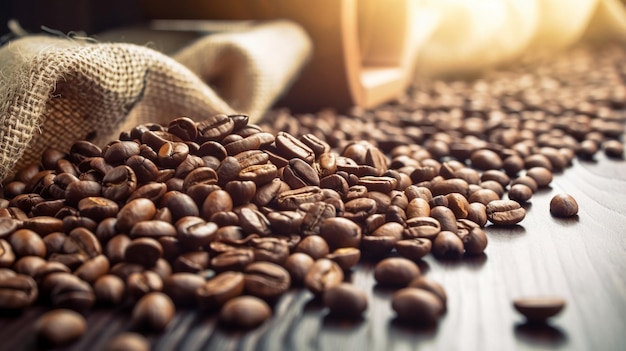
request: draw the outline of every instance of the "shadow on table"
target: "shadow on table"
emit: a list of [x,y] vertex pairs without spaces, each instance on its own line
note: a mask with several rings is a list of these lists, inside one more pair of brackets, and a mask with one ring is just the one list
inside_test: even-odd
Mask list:
[[515,336],[518,340],[531,345],[557,346],[565,344],[567,341],[567,335],[559,328],[546,323],[533,323],[525,322],[516,324],[514,328],[514,332]]

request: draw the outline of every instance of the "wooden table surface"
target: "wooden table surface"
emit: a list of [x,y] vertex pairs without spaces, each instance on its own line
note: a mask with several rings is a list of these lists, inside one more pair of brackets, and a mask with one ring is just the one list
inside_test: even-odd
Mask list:
[[[305,289],[292,289],[276,303],[273,318],[260,327],[247,333],[225,330],[218,326],[215,316],[191,310],[180,310],[164,334],[147,334],[155,350],[451,350],[624,350],[626,346],[626,162],[622,160],[609,160],[598,154],[595,162],[575,160],[574,165],[556,176],[549,189],[541,190],[533,196],[526,218],[517,226],[510,228],[487,226],[489,244],[483,257],[442,262],[429,255],[420,263],[423,273],[442,284],[448,293],[448,311],[436,327],[426,329],[409,327],[395,321],[390,301],[392,291],[375,286],[372,264],[363,263],[347,278],[367,293],[370,305],[362,320],[349,322],[326,317],[327,310]],[[113,335],[129,329],[128,310],[93,309],[87,316],[89,331],[83,338],[66,348],[70,350],[100,350]],[[513,309],[511,300],[520,295],[560,295],[568,301],[565,310],[544,327],[537,328],[524,324],[524,318]],[[32,332],[33,321],[43,312],[44,308],[31,308],[20,314],[0,317],[0,350],[33,350],[37,347]],[[571,219],[555,219],[549,214],[549,200],[558,192],[567,192],[577,199],[580,209],[578,217]]]

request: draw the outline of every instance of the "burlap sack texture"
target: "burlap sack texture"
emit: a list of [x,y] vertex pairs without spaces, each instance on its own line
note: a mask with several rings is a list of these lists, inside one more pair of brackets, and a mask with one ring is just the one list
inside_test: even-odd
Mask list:
[[[0,180],[11,177],[14,170],[40,160],[41,153],[50,145],[66,152],[75,140],[89,139],[100,145],[117,138],[120,131],[127,130],[140,123],[151,122],[164,123],[179,116],[201,119],[213,113],[246,113],[256,122],[287,87],[311,54],[312,45],[306,33],[296,24],[286,21],[276,21],[256,25],[245,31],[210,35],[187,46],[174,59],[145,46],[123,43],[104,43],[82,40],[44,36],[28,36],[13,41],[0,48]],[[218,82],[218,88],[205,84],[206,79]]]

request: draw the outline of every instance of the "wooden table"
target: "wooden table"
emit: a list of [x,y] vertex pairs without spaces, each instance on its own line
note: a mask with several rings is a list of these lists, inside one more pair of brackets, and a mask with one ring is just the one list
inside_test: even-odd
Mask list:
[[[526,218],[517,227],[507,228],[487,226],[489,244],[483,257],[443,262],[428,256],[420,263],[423,273],[442,284],[448,293],[448,311],[436,328],[415,328],[395,322],[390,302],[392,291],[375,286],[372,264],[362,263],[348,278],[368,294],[369,307],[362,320],[354,322],[335,320],[326,316],[327,312],[309,291],[294,289],[282,297],[274,307],[274,317],[259,328],[247,333],[224,330],[217,325],[215,316],[188,310],[180,310],[164,334],[148,334],[154,350],[465,350],[523,350],[550,349],[573,350],[625,350],[626,339],[626,161],[610,160],[599,154],[596,162],[575,160],[573,166],[555,177],[550,189],[542,190],[533,196]],[[100,350],[112,336],[129,328],[128,311],[95,309],[87,317],[89,331],[84,337],[66,349],[73,350]],[[545,327],[536,328],[524,323],[524,318],[512,308],[512,299],[519,296],[538,294],[559,295],[567,300],[567,307]],[[32,332],[33,323],[45,308],[31,308],[20,314],[0,317],[0,350],[33,350],[37,347]],[[549,200],[558,192],[567,192],[577,199],[580,209],[578,217],[571,219],[555,219],[549,214]]]

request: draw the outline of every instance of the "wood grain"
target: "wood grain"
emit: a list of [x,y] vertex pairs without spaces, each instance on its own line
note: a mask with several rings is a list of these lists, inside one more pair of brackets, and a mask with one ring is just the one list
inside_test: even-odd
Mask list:
[[[575,160],[573,167],[556,176],[549,189],[539,191],[528,206],[528,216],[517,226],[510,228],[487,226],[489,245],[484,256],[452,261],[439,261],[428,255],[420,264],[423,273],[442,284],[449,296],[447,313],[436,328],[416,328],[396,322],[390,303],[391,290],[376,287],[372,272],[373,263],[362,262],[347,279],[365,291],[369,299],[369,308],[360,321],[350,322],[330,318],[320,303],[307,290],[293,289],[275,304],[273,318],[257,329],[247,332],[226,330],[218,326],[215,315],[191,310],[180,310],[164,334],[147,334],[155,350],[452,350],[622,350],[626,342],[626,209],[626,161],[610,160],[599,154],[596,162]],[[89,332],[67,350],[100,350],[113,335],[129,329],[128,311],[120,308],[116,310],[95,309],[87,315]],[[38,349],[32,333],[33,322],[45,309],[39,306],[15,315],[1,315],[0,320],[0,350],[31,350]],[[545,327],[538,328],[525,324],[523,317],[512,308],[512,300],[520,295],[562,295],[567,301],[566,309]],[[552,196],[560,192],[570,193],[578,201],[580,209],[578,217],[571,219],[556,219],[549,214],[549,202]]]

